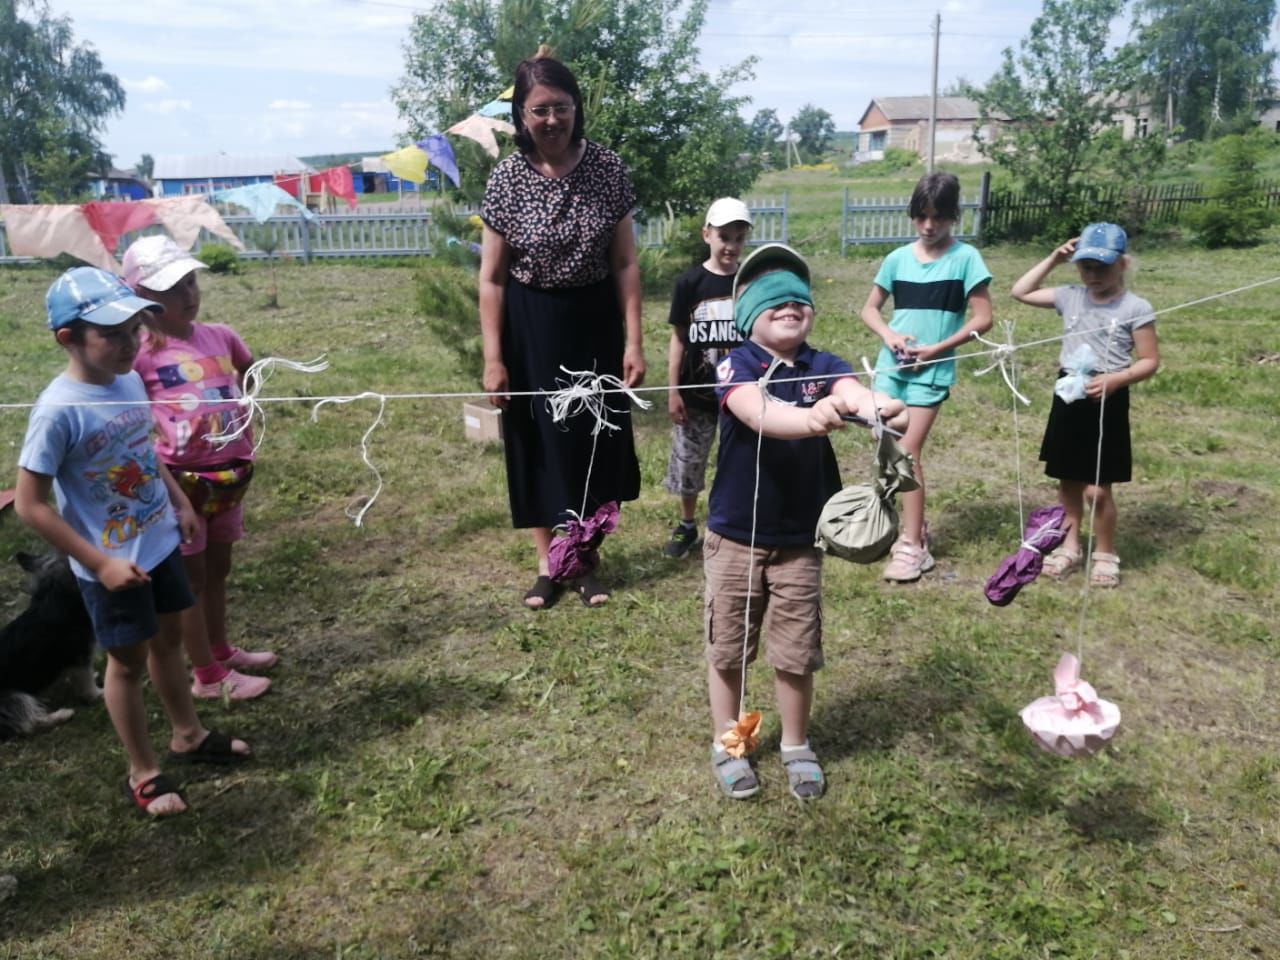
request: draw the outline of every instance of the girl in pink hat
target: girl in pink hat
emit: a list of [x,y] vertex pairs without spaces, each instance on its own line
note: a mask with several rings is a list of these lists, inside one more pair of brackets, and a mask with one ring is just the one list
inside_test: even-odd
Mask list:
[[236,401],[241,395],[241,379],[254,357],[239,336],[228,325],[197,323],[200,295],[196,271],[206,266],[165,236],[147,236],[132,243],[123,260],[126,283],[140,296],[163,306],[162,312],[148,314],[143,341],[133,364],[148,392],[158,435],[157,452],[191,499],[199,520],[198,534],[181,549],[197,603],[183,614],[184,645],[193,667],[192,695],[201,698],[253,699],[267,692],[272,680],[241,671],[270,668],[278,661],[275,652],[246,650],[228,643],[226,620],[226,585],[231,566],[232,544],[244,537],[242,499],[253,473],[254,445],[248,430],[224,446],[208,440],[233,425],[242,412]]

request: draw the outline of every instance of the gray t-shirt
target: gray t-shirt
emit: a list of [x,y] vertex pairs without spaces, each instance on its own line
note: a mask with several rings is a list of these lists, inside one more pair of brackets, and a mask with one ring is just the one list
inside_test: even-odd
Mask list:
[[1081,346],[1087,344],[1101,361],[1102,369],[1094,372],[1114,372],[1130,365],[1134,344],[1133,331],[1154,321],[1153,311],[1149,302],[1127,291],[1115,299],[1104,303],[1090,301],[1087,289],[1080,285],[1064,285],[1054,289],[1054,306],[1063,319],[1064,334],[1059,361],[1060,367],[1068,368],[1070,356]]

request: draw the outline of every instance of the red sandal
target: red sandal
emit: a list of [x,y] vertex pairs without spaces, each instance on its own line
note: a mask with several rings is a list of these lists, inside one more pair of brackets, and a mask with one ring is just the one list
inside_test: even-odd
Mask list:
[[186,804],[185,796],[176,784],[162,772],[135,785],[131,785],[128,777],[122,782],[125,797],[143,813],[149,816],[171,816],[185,811],[177,811],[167,814],[151,814],[149,808],[154,801],[163,795],[176,794]]

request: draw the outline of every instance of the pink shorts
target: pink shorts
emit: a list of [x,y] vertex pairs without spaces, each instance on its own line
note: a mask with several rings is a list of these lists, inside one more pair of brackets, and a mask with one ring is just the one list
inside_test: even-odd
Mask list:
[[197,529],[192,541],[181,545],[181,553],[183,557],[201,554],[206,550],[208,543],[233,543],[243,538],[244,534],[243,513],[243,504],[237,504],[212,517],[205,516],[201,511],[196,511]]

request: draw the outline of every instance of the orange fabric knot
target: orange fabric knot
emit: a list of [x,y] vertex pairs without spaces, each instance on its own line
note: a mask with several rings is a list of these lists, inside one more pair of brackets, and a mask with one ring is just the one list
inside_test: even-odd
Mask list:
[[741,758],[754,750],[759,742],[758,731],[762,718],[762,713],[757,711],[741,713],[738,722],[721,735],[720,739],[729,754],[736,758]]

